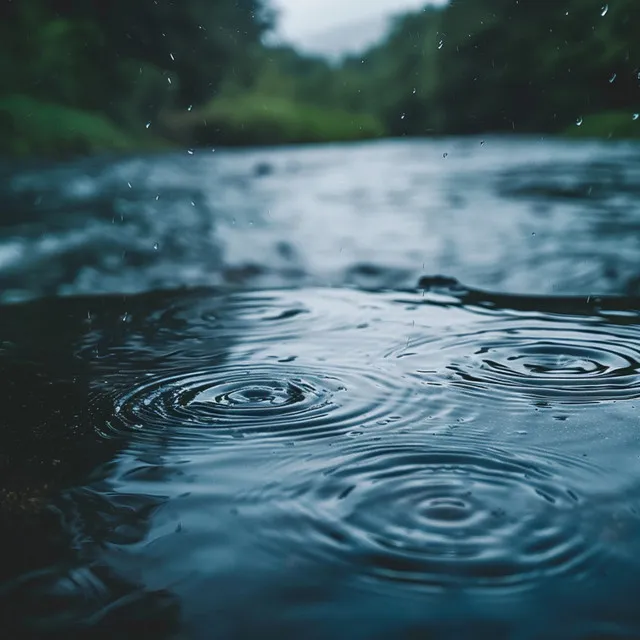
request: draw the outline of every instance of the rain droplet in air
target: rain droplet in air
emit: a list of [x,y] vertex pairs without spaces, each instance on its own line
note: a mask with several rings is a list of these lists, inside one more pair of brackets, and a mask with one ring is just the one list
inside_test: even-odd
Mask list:
[[190,111],[188,112],[192,111],[193,107],[193,105],[189,105],[187,109],[187,111]]
[[413,88],[412,93],[412,94],[416,94],[416,90],[417,92],[416,88]]
[[604,4],[601,8],[601,16],[604,17],[608,12],[609,8],[608,4]]
[[634,113],[632,116],[632,120],[637,121],[640,117],[640,113]]
[[583,119],[582,117],[578,117],[576,121],[576,125],[579,126],[581,126],[583,123]]
[[147,122],[146,124],[146,128],[149,129],[151,125],[151,122]]
[[194,153],[195,152],[191,149],[188,149],[187,152],[189,155],[193,155]]
[[159,249],[159,245],[156,241],[156,243],[154,243],[153,247],[154,251],[158,251]]
[[175,58],[173,53],[171,53],[169,54],[172,61],[175,61]]
[[405,115],[404,113],[402,114],[400,119],[403,120],[405,119]]
[[444,43],[443,40],[440,40],[438,43],[438,47],[436,48],[441,49],[442,49]]
[[609,83],[613,83],[616,79],[617,78],[617,74],[615,73],[613,73],[609,80]]

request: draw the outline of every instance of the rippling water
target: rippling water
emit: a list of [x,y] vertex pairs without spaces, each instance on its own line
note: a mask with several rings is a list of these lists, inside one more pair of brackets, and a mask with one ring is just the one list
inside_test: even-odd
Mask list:
[[[89,161],[86,166],[28,167],[8,174],[0,263],[6,303],[0,314],[0,357],[3,447],[0,457],[1,558],[0,607],[9,637],[326,638],[638,638],[640,629],[636,594],[640,585],[640,436],[640,298],[634,297],[638,219],[635,182],[640,158],[635,147],[501,142],[454,141],[214,154],[182,158]],[[481,214],[482,225],[462,224]]]

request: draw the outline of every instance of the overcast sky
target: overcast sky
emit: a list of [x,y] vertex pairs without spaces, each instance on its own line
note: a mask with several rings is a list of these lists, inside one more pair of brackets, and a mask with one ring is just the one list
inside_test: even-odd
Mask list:
[[[273,5],[280,10],[279,27],[279,34],[285,39],[295,43],[305,36],[317,35],[342,26],[362,22],[367,22],[377,17],[419,8],[429,4],[430,0],[273,0]],[[441,4],[446,0],[431,0],[432,3]]]

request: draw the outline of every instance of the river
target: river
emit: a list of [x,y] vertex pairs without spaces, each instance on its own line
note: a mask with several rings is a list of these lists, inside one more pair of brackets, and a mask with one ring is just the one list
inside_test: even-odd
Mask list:
[[170,154],[0,165],[0,356],[3,450],[0,454],[0,609],[9,637],[315,638],[627,638],[640,636],[640,494],[638,416],[640,390],[640,145],[513,137],[384,141],[380,142],[252,150],[199,149]]

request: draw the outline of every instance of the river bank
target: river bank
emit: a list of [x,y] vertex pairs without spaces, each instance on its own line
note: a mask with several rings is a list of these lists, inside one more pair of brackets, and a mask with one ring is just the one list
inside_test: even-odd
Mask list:
[[[358,141],[390,137],[390,132],[373,116],[300,104],[284,99],[248,95],[222,99],[193,110],[172,111],[161,115],[156,122],[148,122],[141,131],[117,124],[101,113],[77,109],[17,94],[0,98],[0,155],[11,157],[45,157],[59,159],[108,152],[126,153],[144,151],[160,151],[183,147],[224,146],[251,146]],[[637,115],[619,111],[588,115],[577,119],[577,123],[555,134],[575,138],[616,139],[640,139],[640,120]]]

